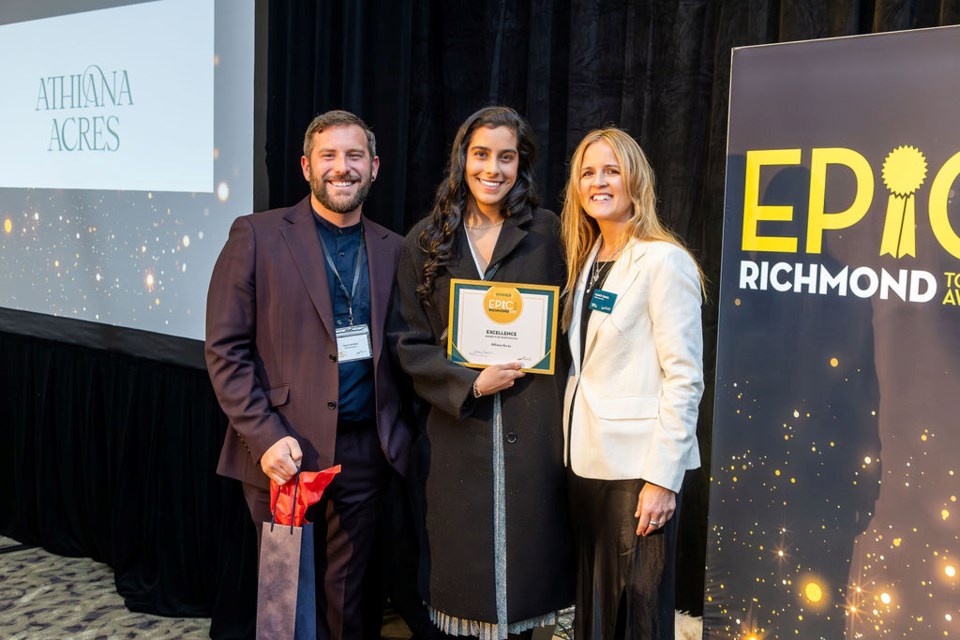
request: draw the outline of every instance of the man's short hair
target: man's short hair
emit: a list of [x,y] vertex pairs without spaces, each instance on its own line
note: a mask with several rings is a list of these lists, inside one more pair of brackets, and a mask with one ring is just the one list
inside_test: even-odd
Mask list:
[[364,132],[367,138],[369,151],[372,158],[376,156],[376,143],[375,136],[372,130],[361,118],[346,110],[331,110],[315,117],[307,128],[304,139],[304,156],[310,158],[314,142],[314,134],[319,133],[330,127],[355,125],[360,127]]

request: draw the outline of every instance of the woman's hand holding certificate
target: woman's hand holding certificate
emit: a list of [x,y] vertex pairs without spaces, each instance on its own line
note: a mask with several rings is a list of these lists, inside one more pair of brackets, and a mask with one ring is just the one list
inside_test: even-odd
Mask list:
[[474,393],[475,397],[487,396],[506,389],[512,387],[517,379],[525,375],[520,361],[501,364],[489,365],[482,371],[474,383]]

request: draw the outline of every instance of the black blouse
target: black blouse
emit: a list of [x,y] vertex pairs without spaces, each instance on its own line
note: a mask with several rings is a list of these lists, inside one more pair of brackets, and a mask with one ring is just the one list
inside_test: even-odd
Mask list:
[[587,284],[584,293],[581,311],[580,348],[580,364],[582,365],[583,358],[586,346],[587,327],[592,311],[590,308],[590,302],[596,289],[601,289],[607,278],[615,261],[614,260],[597,262],[591,266],[591,272],[587,279]]

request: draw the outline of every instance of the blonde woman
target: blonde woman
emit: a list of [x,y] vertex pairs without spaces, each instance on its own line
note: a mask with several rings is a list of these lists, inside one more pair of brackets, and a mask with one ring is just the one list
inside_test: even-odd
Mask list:
[[612,127],[589,132],[573,154],[561,220],[568,264],[563,324],[568,333],[572,357],[564,403],[565,460],[570,472],[571,511],[574,515],[578,570],[575,638],[657,640],[674,638],[674,563],[677,534],[678,494],[686,471],[700,466],[695,424],[702,392],[701,271],[682,243],[659,223],[656,213],[653,172],[641,148],[627,133]]

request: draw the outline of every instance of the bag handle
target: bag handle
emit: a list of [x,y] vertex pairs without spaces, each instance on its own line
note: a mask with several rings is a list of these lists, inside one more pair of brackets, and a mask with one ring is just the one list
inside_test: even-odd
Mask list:
[[[293,501],[292,505],[291,516],[290,535],[293,535],[297,496],[299,485],[299,481],[300,469],[298,469],[292,479],[295,482],[294,487]],[[280,486],[278,486],[278,494],[277,501],[275,502],[271,511],[271,526],[270,531],[273,532],[276,523],[275,520],[277,505],[279,502]]]

